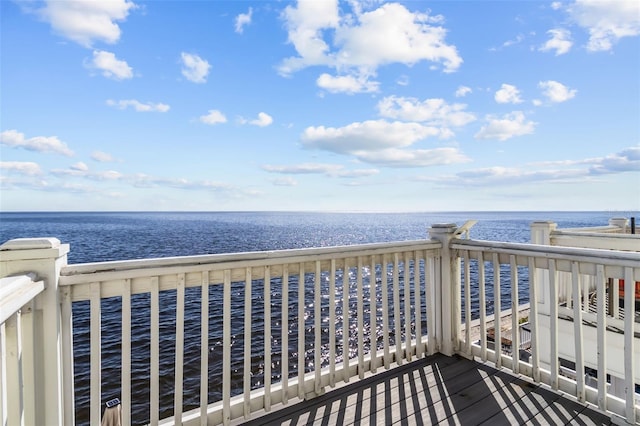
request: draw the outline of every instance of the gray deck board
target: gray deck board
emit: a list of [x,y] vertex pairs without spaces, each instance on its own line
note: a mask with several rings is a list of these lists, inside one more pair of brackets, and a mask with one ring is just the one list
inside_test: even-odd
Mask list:
[[498,370],[486,364],[455,357],[435,355],[373,375],[362,380],[339,386],[318,397],[279,408],[274,406],[271,412],[254,414],[252,419],[243,423],[239,420],[233,424],[262,425],[310,425],[317,426],[340,425],[511,425],[515,424],[544,425],[548,424],[605,425],[611,424],[609,417],[588,406],[543,387],[517,377],[504,370]]

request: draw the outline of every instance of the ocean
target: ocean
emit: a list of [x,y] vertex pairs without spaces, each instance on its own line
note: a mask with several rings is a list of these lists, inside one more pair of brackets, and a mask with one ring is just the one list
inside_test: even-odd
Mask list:
[[[0,243],[13,238],[28,237],[57,237],[61,242],[70,244],[69,264],[117,260],[331,246],[420,239],[428,237],[428,228],[434,223],[454,223],[461,225],[468,220],[478,220],[469,235],[474,239],[519,242],[530,242],[530,223],[537,221],[554,221],[561,228],[606,225],[611,217],[636,217],[638,212],[604,212],[452,212],[430,213],[318,213],[296,212],[74,212],[0,213]],[[73,307],[76,408],[76,424],[88,424],[89,384],[89,302],[76,302]],[[119,395],[120,373],[120,309],[118,300],[103,300],[102,370],[103,401]],[[132,404],[133,424],[144,424],[149,420],[148,379],[149,322],[143,318],[134,324],[132,332],[132,394],[136,399]],[[173,388],[173,342],[170,336],[175,325],[175,293],[161,296],[162,313],[161,328],[169,331],[161,342],[161,418],[172,414]],[[185,323],[185,409],[195,408],[198,404],[199,368],[199,334],[190,335],[190,330],[199,330],[199,315],[192,315]],[[210,376],[221,374],[220,339],[214,330],[211,340]],[[149,305],[149,295],[137,295],[132,298],[132,307],[143,312]],[[220,398],[220,383],[210,382],[210,402]],[[197,300],[199,289],[187,289],[187,300]],[[210,298],[214,302],[222,295],[211,287]],[[240,366],[233,374],[242,376]],[[242,305],[237,305],[238,313],[242,316]],[[254,386],[261,385],[258,374]]]

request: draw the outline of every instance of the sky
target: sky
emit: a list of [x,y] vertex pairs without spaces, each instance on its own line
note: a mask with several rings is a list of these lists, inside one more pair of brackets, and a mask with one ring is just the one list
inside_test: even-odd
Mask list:
[[257,1],[0,0],[0,211],[494,211],[561,210],[640,211],[640,2],[623,0],[521,1]]

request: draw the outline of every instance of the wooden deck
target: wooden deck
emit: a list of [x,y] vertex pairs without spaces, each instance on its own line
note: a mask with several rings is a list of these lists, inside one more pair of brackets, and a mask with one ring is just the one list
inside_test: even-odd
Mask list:
[[530,424],[534,425],[561,424],[584,425],[605,425],[612,424],[609,417],[558,393],[518,378],[507,371],[496,369],[488,365],[458,357],[434,355],[366,378],[334,389],[328,388],[326,393],[313,399],[296,403],[292,401],[285,407],[274,406],[271,412],[255,415],[248,421],[236,421],[232,424],[263,425],[370,425],[429,425],[433,424],[494,425]]

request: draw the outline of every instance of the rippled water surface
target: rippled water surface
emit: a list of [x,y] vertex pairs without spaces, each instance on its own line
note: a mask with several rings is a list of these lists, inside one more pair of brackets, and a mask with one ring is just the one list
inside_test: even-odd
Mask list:
[[[533,221],[548,220],[556,222],[561,228],[605,225],[612,216],[631,217],[638,212],[491,212],[387,214],[371,213],[279,213],[257,212],[193,213],[164,213],[0,213],[0,242],[19,237],[55,237],[72,247],[67,260],[71,264],[115,260],[314,247],[419,239],[427,237],[427,228],[435,223],[455,223],[459,225],[470,219],[479,220],[471,231],[471,238],[528,243],[530,225]],[[137,401],[132,408],[135,423],[148,422],[150,322],[149,316],[150,298],[148,294],[132,296],[132,394]],[[103,401],[119,395],[120,373],[121,298],[102,300],[102,379]],[[199,405],[200,349],[200,289],[189,288],[185,300],[185,409]],[[175,290],[160,295],[160,388],[162,417],[172,414],[174,376],[173,355],[175,351]],[[89,381],[89,302],[76,302],[74,306],[74,342],[77,424],[88,424]],[[210,286],[209,291],[210,308],[209,329],[209,377],[220,377],[222,365],[222,314],[212,307],[221,305],[222,295],[221,286]],[[240,350],[245,342],[242,331],[244,314],[242,284],[234,284],[233,295],[232,352]],[[280,308],[275,304],[272,313],[274,349],[273,358],[273,380],[277,382],[283,355],[278,342],[282,339]],[[340,334],[343,320],[348,321],[356,303],[353,288],[349,288],[349,314],[344,316],[340,305],[336,313]],[[264,368],[259,357],[252,364],[252,386],[257,387],[263,383]],[[372,318],[371,310],[379,310],[382,294],[366,295],[365,317]],[[285,359],[297,357],[297,330],[288,328],[289,346]],[[233,358],[232,367],[235,384],[241,387],[242,358]],[[211,379],[209,401],[220,399],[221,383]],[[283,299],[278,279],[272,282],[271,296],[274,303]],[[252,313],[254,331],[264,328],[263,313],[256,311]],[[292,281],[289,294],[293,307],[297,297],[298,284]],[[253,333],[252,347],[262,347],[262,333]],[[308,300],[312,300],[313,281],[304,285]],[[264,296],[261,289],[253,289],[252,300],[258,301]],[[313,342],[307,342],[307,358],[313,361]],[[296,374],[296,362],[290,366],[290,374]],[[295,310],[288,319],[295,324]],[[368,345],[377,340],[368,336]],[[348,324],[354,334],[356,324]],[[312,318],[306,322],[313,326]]]

